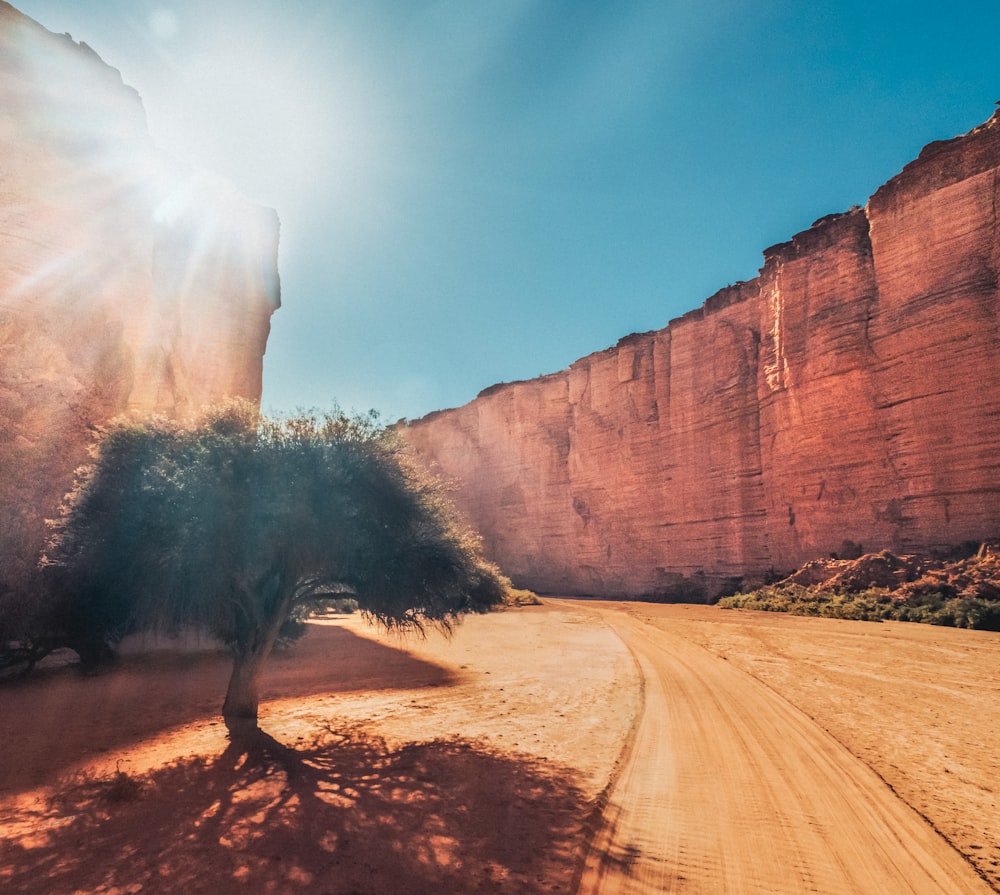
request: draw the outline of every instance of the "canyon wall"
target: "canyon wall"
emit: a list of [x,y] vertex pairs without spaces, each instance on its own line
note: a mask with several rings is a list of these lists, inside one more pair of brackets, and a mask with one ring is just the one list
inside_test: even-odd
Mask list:
[[401,430],[434,470],[457,484],[456,502],[484,536],[487,551],[517,583],[545,593],[710,598],[734,579],[759,577],[829,553],[881,549],[933,549],[1000,534],[1000,374],[998,324],[1000,113],[963,137],[931,145],[872,196],[866,207],[822,219],[786,243],[767,249],[758,278],[724,289],[662,330],[634,335],[555,374],[489,388],[468,405],[409,423]]
[[277,269],[278,220],[274,212],[248,203],[223,181],[174,163],[151,145],[140,97],[86,45],[50,32],[0,1],[0,591],[28,578],[44,533],[43,519],[54,514],[92,437],[91,428],[126,410],[180,415],[227,396],[259,400],[263,356],[272,313],[280,303]]

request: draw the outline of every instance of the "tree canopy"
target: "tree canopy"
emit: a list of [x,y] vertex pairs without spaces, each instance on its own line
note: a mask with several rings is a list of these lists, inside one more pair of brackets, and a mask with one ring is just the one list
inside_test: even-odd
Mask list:
[[339,412],[275,420],[261,416],[252,404],[230,403],[210,411],[198,425],[188,426],[161,419],[119,422],[101,433],[91,465],[81,471],[54,527],[44,564],[68,638],[84,659],[93,660],[127,634],[140,629],[198,626],[227,642],[234,652],[234,671],[224,709],[227,721],[239,718],[256,721],[258,676],[283,623],[297,605],[338,592],[352,594],[365,614],[388,626],[446,625],[466,611],[484,611],[502,601],[507,583],[496,568],[483,559],[476,536],[459,523],[440,487],[415,468],[397,435],[370,417],[349,417]]

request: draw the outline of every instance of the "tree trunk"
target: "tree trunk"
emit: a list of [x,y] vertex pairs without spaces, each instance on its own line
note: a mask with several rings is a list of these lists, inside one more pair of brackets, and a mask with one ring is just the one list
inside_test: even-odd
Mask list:
[[261,677],[267,660],[277,639],[281,626],[288,614],[293,594],[290,590],[278,599],[269,618],[246,638],[249,642],[235,644],[233,667],[223,707],[223,718],[232,738],[240,734],[255,733],[258,728],[258,714]]
[[231,734],[247,732],[256,730],[258,723],[260,681],[266,659],[270,651],[270,644],[266,644],[266,649],[262,647],[250,652],[237,651],[234,655],[232,671],[223,708],[224,721]]

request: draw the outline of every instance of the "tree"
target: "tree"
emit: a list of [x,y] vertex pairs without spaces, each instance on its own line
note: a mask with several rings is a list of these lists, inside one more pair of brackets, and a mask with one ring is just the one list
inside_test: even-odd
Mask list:
[[54,528],[44,564],[69,640],[85,662],[99,661],[130,631],[198,626],[227,642],[233,651],[233,670],[222,711],[229,729],[256,728],[261,672],[286,618],[299,605],[337,591],[353,595],[364,613],[387,626],[418,627],[427,622],[447,625],[464,612],[486,610],[502,601],[508,582],[480,554],[477,538],[459,525],[439,487],[416,470],[395,433],[378,425],[375,417],[350,418],[339,412],[271,421],[247,403],[229,403],[211,411],[197,426],[185,426],[163,420],[121,422],[106,429],[95,448],[93,464],[82,470]]

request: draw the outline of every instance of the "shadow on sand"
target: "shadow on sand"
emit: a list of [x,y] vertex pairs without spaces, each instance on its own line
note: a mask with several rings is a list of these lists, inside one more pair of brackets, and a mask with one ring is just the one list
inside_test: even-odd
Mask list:
[[0,843],[0,889],[6,893],[143,892],[168,893],[392,893],[400,895],[569,891],[587,805],[567,774],[534,759],[500,754],[477,742],[454,740],[407,745],[394,749],[356,729],[343,732],[324,730],[311,745],[290,749],[262,731],[242,736],[215,759],[188,759],[137,779],[123,774],[68,783],[53,800],[21,810],[22,829],[34,832]]
[[[0,743],[4,743],[4,757],[0,764],[0,793],[21,791],[43,785],[83,757],[107,753],[160,732],[204,720],[221,722],[220,711],[233,662],[224,650],[205,651],[160,650],[155,652],[127,656],[107,673],[87,678],[73,668],[61,668],[0,686]],[[311,625],[309,634],[287,649],[274,652],[266,668],[262,688],[263,700],[363,691],[446,686],[454,680],[451,670],[416,658],[404,649],[383,645],[337,625]]]

